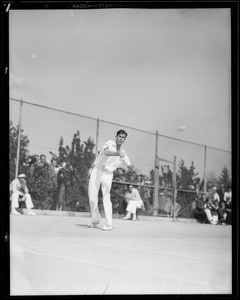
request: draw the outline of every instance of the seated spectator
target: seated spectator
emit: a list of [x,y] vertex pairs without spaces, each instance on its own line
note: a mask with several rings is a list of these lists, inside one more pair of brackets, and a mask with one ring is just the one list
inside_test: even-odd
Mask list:
[[15,209],[19,208],[19,201],[24,201],[26,205],[27,210],[27,214],[35,216],[37,214],[32,211],[32,209],[34,206],[26,184],[26,179],[25,181],[26,175],[24,174],[20,174],[17,178],[12,181],[10,185],[11,197],[11,214],[19,215],[20,213]]
[[213,211],[217,212],[218,216],[219,224],[226,225],[224,217],[224,213],[220,205],[219,204],[218,200],[215,200],[213,204],[214,204]]
[[226,201],[230,199],[231,201],[232,198],[232,191],[230,185],[229,187],[228,185],[227,190],[224,194],[223,200],[226,202],[228,202]]
[[212,199],[208,199],[208,197],[205,201],[205,212],[207,216],[207,218],[210,224],[215,225],[218,223],[218,214],[215,210],[215,206],[212,201]]
[[141,209],[140,208],[144,209],[144,205],[139,193],[137,189],[135,188],[130,184],[127,185],[127,190],[124,196],[126,203],[127,201],[127,206],[126,211],[127,209],[127,215],[122,219],[126,220],[131,219],[131,214],[132,216],[132,220],[135,221],[136,219],[136,215],[137,209]]
[[225,214],[226,220],[226,224],[228,225],[232,225],[232,202],[231,198],[228,198],[225,204],[225,208],[226,216]]

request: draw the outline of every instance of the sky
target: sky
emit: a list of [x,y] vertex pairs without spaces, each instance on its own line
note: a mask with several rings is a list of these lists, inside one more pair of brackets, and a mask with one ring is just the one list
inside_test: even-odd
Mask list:
[[[154,167],[156,131],[161,135],[231,151],[231,54],[230,9],[126,9],[59,10],[9,10],[9,21],[10,97],[78,114],[143,130],[154,134],[127,129],[129,135],[123,147],[131,160],[141,172],[147,172]],[[22,119],[22,126],[30,141],[29,149],[32,153],[49,155],[49,150],[56,153],[60,136],[63,136],[66,144],[70,144],[74,133],[79,130],[83,141],[90,137],[96,140],[96,121],[24,104]],[[160,158],[172,161],[175,155],[178,160],[183,159],[188,167],[193,160],[199,175],[203,175],[204,147],[167,139],[160,136],[158,142],[158,154]],[[229,153],[209,149],[207,153],[207,172],[219,174],[224,164],[230,169],[231,158]],[[99,148],[108,138],[114,139],[117,130],[123,127],[100,121],[99,134]],[[19,118],[19,103],[10,100],[10,119],[16,124]]]

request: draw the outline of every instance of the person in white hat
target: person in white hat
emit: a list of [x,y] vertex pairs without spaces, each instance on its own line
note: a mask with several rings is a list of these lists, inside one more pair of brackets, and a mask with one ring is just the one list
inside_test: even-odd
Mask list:
[[21,214],[15,209],[19,207],[19,201],[23,201],[26,203],[27,213],[28,215],[32,215],[34,216],[37,214],[32,211],[32,209],[34,206],[26,184],[26,179],[25,181],[26,175],[24,174],[20,174],[17,178],[12,181],[10,185],[10,191],[12,192],[11,199],[11,214],[17,215]]

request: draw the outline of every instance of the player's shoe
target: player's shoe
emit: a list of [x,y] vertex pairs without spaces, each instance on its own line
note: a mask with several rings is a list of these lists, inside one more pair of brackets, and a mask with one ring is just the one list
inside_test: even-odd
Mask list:
[[136,221],[137,219],[135,215],[132,219],[132,221]]
[[30,209],[27,213],[27,215],[37,216],[36,215],[38,214],[35,213],[31,210]]
[[87,226],[90,228],[95,228],[99,223],[100,225],[100,220],[96,220],[98,221],[93,222]]
[[110,225],[106,225],[100,229],[103,229],[101,230],[107,231],[111,231],[112,230],[112,226]]
[[13,209],[12,208],[11,214],[14,215],[20,215],[22,214],[17,211],[18,210]]

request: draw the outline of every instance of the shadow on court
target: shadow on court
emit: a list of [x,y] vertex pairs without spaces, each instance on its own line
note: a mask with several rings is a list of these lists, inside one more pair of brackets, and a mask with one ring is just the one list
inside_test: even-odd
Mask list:
[[[10,283],[11,295],[68,295],[135,294],[231,294],[232,277],[231,242],[231,226],[216,226],[204,224],[156,221],[129,221],[118,219],[113,219],[113,231],[103,231],[98,228],[87,228],[91,218],[81,217],[40,215],[33,217],[25,215],[10,215]],[[100,224],[104,226],[104,218]]]

